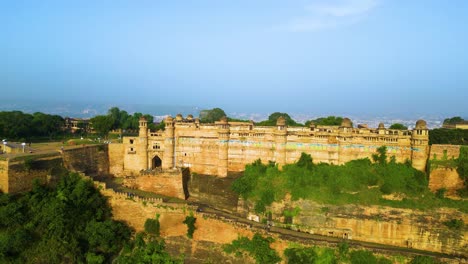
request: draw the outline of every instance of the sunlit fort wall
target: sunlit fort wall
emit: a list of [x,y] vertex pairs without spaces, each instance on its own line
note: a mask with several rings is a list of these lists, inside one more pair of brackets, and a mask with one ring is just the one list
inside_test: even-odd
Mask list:
[[169,116],[165,120],[166,127],[164,131],[150,131],[144,118],[140,119],[138,137],[123,137],[123,144],[109,144],[110,173],[117,175],[126,175],[139,174],[142,170],[155,169],[167,169],[184,167],[189,168],[191,172],[224,177],[230,172],[244,171],[245,165],[260,159],[265,163],[271,161],[277,163],[281,167],[286,164],[293,163],[299,159],[302,152],[312,155],[314,163],[323,162],[333,164],[342,164],[352,160],[372,157],[380,146],[386,146],[388,157],[394,156],[397,162],[411,161],[413,167],[419,170],[425,170],[429,151],[428,140],[428,129],[425,121],[419,120],[413,130],[402,130],[386,129],[382,123],[378,128],[368,128],[364,125],[354,129],[351,120],[345,118],[340,126],[317,126],[313,124],[308,127],[288,127],[283,117],[278,118],[276,127],[255,126],[253,122],[229,122],[224,118],[212,124],[201,124],[199,120],[190,115],[185,118],[178,114],[175,119]]

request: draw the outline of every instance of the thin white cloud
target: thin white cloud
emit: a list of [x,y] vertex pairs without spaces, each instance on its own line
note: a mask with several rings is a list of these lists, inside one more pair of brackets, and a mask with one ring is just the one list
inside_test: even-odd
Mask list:
[[292,18],[286,23],[279,27],[280,29],[293,32],[316,31],[333,28],[356,23],[360,21],[370,12],[378,6],[380,0],[317,0],[303,7],[304,15]]

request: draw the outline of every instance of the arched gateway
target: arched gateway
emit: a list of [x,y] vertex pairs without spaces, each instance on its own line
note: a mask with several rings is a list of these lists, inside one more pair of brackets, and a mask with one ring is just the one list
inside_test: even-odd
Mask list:
[[162,160],[158,157],[160,156],[155,155],[157,156],[153,157],[152,161],[151,166],[152,169],[159,168],[162,166]]

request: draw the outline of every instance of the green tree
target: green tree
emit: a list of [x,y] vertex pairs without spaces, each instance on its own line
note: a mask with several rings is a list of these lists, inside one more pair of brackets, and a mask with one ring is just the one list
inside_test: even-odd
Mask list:
[[296,122],[296,121],[291,118],[289,114],[285,113],[277,112],[275,112],[269,115],[268,120],[262,121],[257,123],[256,125],[261,126],[276,126],[278,117],[282,117],[285,118],[286,124],[288,126],[301,126],[303,125]]
[[154,219],[148,219],[145,221],[144,228],[147,233],[155,236],[159,236],[160,234],[160,224],[159,219],[160,215],[158,214],[156,214],[156,218]]
[[305,124],[305,126],[310,126],[311,121],[312,122],[316,125],[331,126],[339,126],[342,124],[343,118],[344,117],[331,116],[327,116],[329,117],[322,117],[312,120],[307,121]]
[[255,259],[256,263],[260,264],[267,263],[277,263],[281,261],[281,259],[276,251],[269,246],[275,240],[270,237],[262,237],[260,234],[256,233],[251,240],[246,237],[241,237],[235,240],[230,244],[223,245],[224,251],[229,254],[233,253],[237,255],[242,254],[242,252],[245,252]]
[[392,129],[403,130],[407,130],[408,128],[408,127],[402,124],[398,123],[395,123],[393,124],[388,128]]
[[112,128],[114,124],[114,120],[111,116],[107,116],[99,115],[94,117],[90,120],[92,124],[93,129],[101,136],[105,138],[107,138],[108,134]]
[[285,249],[284,254],[287,260],[287,263],[296,264],[306,264],[315,263],[315,262],[317,258],[317,254],[314,249],[313,247],[306,247],[302,248],[289,248]]
[[220,108],[214,108],[210,110],[203,110],[201,111],[199,116],[201,124],[202,123],[213,123],[220,120],[221,118],[226,116],[226,113]]
[[452,125],[455,124],[460,123],[466,120],[464,120],[464,119],[459,116],[455,116],[457,117],[448,118],[444,119],[443,125],[444,124]]
[[376,258],[372,252],[365,250],[355,250],[357,251],[352,251],[350,254],[350,260],[352,264],[377,264],[378,262],[377,258]]

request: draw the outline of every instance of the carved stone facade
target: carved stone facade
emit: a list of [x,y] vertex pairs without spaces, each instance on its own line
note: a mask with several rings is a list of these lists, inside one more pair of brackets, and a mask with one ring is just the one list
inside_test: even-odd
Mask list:
[[169,116],[165,120],[166,127],[164,131],[151,132],[144,117],[140,121],[139,137],[123,137],[123,144],[110,144],[110,152],[114,153],[112,159],[123,160],[118,166],[113,166],[111,173],[118,175],[128,175],[137,174],[143,170],[159,168],[166,169],[188,167],[192,172],[223,177],[227,176],[228,171],[234,172],[243,171],[245,166],[260,158],[263,162],[274,161],[280,166],[298,161],[302,152],[310,154],[315,162],[324,162],[334,164],[342,164],[349,161],[362,158],[370,158],[379,146],[386,146],[388,157],[395,156],[397,162],[410,160],[416,169],[425,170],[427,160],[429,152],[428,141],[428,130],[425,121],[419,119],[414,130],[399,130],[387,129],[381,124],[375,129],[365,127],[353,128],[350,120],[345,118],[341,126],[317,126],[313,124],[309,127],[288,127],[283,117],[278,118],[276,127],[255,126],[253,122],[228,122],[226,118],[211,124],[201,124],[198,118],[188,117],[184,119],[181,115],[177,115],[175,119]]

